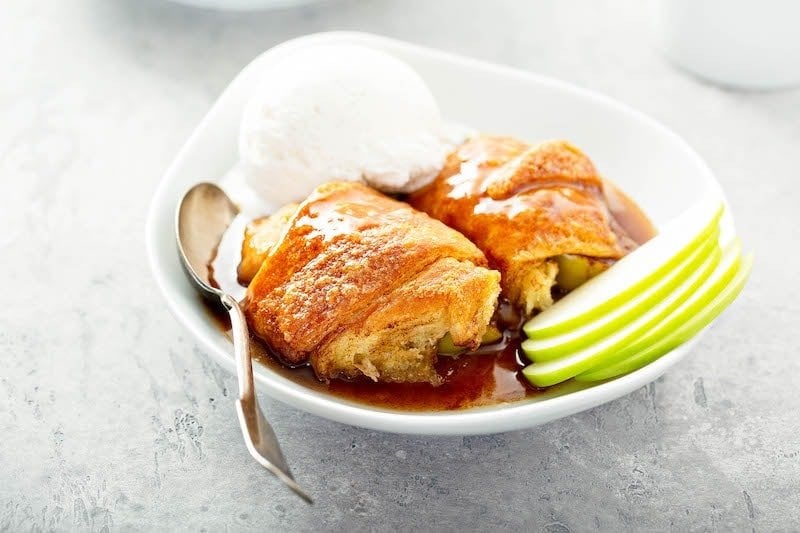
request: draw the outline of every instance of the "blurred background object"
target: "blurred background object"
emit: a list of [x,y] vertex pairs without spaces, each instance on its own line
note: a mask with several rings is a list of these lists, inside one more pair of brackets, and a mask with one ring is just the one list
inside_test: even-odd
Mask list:
[[238,11],[264,10],[293,7],[320,2],[328,0],[170,0],[176,3],[196,7],[208,9]]
[[800,84],[800,0],[651,0],[651,20],[655,42],[665,55],[679,66],[700,77],[724,86],[754,90],[784,88]]

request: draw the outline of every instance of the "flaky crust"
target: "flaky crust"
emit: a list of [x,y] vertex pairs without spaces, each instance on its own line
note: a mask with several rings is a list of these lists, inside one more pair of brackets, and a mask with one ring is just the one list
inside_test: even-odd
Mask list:
[[293,365],[310,360],[320,378],[365,375],[378,381],[439,381],[433,368],[436,341],[449,331],[458,345],[477,346],[494,309],[499,291],[499,273],[487,269],[484,254],[462,235],[404,203],[389,198],[364,185],[347,182],[334,182],[318,187],[291,215],[278,243],[274,245],[249,286],[244,308],[251,329]]
[[437,358],[436,343],[448,330],[456,343],[470,349],[476,349],[494,310],[499,291],[499,273],[478,267],[468,261],[460,261],[450,258],[441,258],[428,266],[413,278],[382,297],[363,320],[346,328],[311,355],[311,362],[318,375],[354,378],[363,375],[377,381],[440,383],[440,379],[433,366]]
[[504,295],[527,312],[547,307],[552,301],[549,295],[557,270],[551,259],[561,254],[576,254],[592,257],[618,259],[636,245],[616,224],[607,206],[603,182],[589,158],[566,141],[551,141],[532,146],[510,137],[480,136],[465,143],[448,157],[445,167],[433,183],[409,198],[409,203],[464,234],[485,253],[491,266],[501,271]]
[[280,241],[282,233],[287,226],[292,216],[297,210],[298,204],[291,203],[284,206],[272,215],[259,218],[252,221],[246,226],[241,252],[241,260],[237,270],[238,281],[244,285],[248,285],[252,280],[274,245]]

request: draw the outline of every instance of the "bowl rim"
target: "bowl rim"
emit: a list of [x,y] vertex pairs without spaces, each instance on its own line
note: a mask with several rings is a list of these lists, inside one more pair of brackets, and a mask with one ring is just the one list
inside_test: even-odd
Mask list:
[[[291,380],[262,365],[256,365],[255,380],[260,391],[287,405],[345,424],[394,433],[429,435],[478,435],[528,428],[597,406],[625,395],[657,379],[669,368],[685,357],[704,332],[637,371],[575,391],[554,397],[537,400],[523,400],[490,406],[439,412],[417,412],[395,411],[357,403],[298,386]],[[158,183],[151,202],[146,221],[145,238],[149,263],[156,283],[172,314],[199,342],[204,351],[230,372],[236,372],[233,356],[220,348],[218,341],[219,330],[213,331],[184,312],[172,277],[165,267],[158,246],[164,228],[159,223],[165,209],[169,209],[170,221],[175,207],[168,200],[168,185],[177,171],[191,155],[191,147],[224,102],[231,88],[268,54],[284,54],[303,46],[333,43],[398,48],[487,73],[522,79],[572,93],[628,115],[665,135],[680,148],[699,170],[699,177],[727,204],[723,193],[709,168],[696,152],[676,133],[641,112],[602,94],[542,75],[380,36],[358,32],[324,32],[299,37],[272,47],[255,58],[235,76],[194,129]],[[727,221],[732,226],[733,222],[728,210]]]

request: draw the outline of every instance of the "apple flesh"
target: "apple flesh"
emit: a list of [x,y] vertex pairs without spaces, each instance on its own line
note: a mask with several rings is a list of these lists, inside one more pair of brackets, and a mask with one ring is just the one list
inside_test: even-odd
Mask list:
[[740,254],[738,243],[727,247],[721,262],[719,248],[715,249],[699,269],[694,272],[677,288],[660,302],[624,327],[616,331],[610,332],[608,336],[583,349],[573,352],[567,351],[562,358],[540,363],[536,358],[536,353],[526,348],[526,340],[522,345],[523,351],[535,363],[523,369],[523,373],[530,382],[537,386],[549,386],[564,381],[596,367],[619,361],[626,348],[634,343],[671,316],[693,293],[706,292],[711,285],[706,282],[710,277],[715,280],[729,281],[738,269]]
[[584,256],[569,254],[563,254],[556,257],[558,268],[556,279],[556,285],[563,291],[572,291],[590,279],[603,272],[608,268],[608,265],[600,260],[594,259]]
[[535,354],[536,362],[544,362],[562,357],[565,353],[574,352],[586,347],[595,341],[624,326],[668,296],[685,280],[702,265],[718,246],[719,230],[715,229],[698,248],[674,269],[638,295],[600,317],[570,331],[559,335],[528,339],[525,343],[525,349]]
[[636,353],[618,362],[596,368],[575,377],[577,381],[587,382],[605,380],[634,371],[650,363],[690,339],[707,326],[726,308],[730,305],[742,290],[752,269],[753,256],[745,257],[731,281],[718,292],[713,291],[699,292],[687,301],[663,324],[637,343]]
[[523,328],[527,336],[532,339],[543,338],[564,333],[600,318],[639,295],[676,268],[699,247],[717,230],[722,208],[718,199],[707,197],[697,202],[682,215],[666,226],[660,234],[620,260],[605,272],[591,279],[566,296],[557,304],[528,321]]
[[[448,332],[437,342],[437,351],[439,355],[452,356],[456,356],[466,351],[466,348],[455,344],[450,333]],[[503,338],[503,334],[494,324],[489,324],[481,339],[481,345],[493,344]]]

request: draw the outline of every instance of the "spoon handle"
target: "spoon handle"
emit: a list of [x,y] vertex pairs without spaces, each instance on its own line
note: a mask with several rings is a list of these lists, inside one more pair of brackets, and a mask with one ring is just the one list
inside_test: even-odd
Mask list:
[[220,301],[227,309],[230,314],[239,389],[239,398],[237,402],[237,411],[246,445],[253,458],[287,485],[304,500],[311,504],[311,499],[297,484],[294,480],[280,448],[276,435],[259,408],[254,383],[252,361],[250,350],[250,341],[247,324],[243,313],[237,301],[229,294],[221,294]]
[[252,360],[250,352],[250,342],[247,324],[243,313],[240,307],[234,298],[228,294],[224,294],[221,298],[222,303],[226,308],[230,315],[237,371],[239,399],[243,401],[252,401],[255,397],[255,389],[253,375]]

